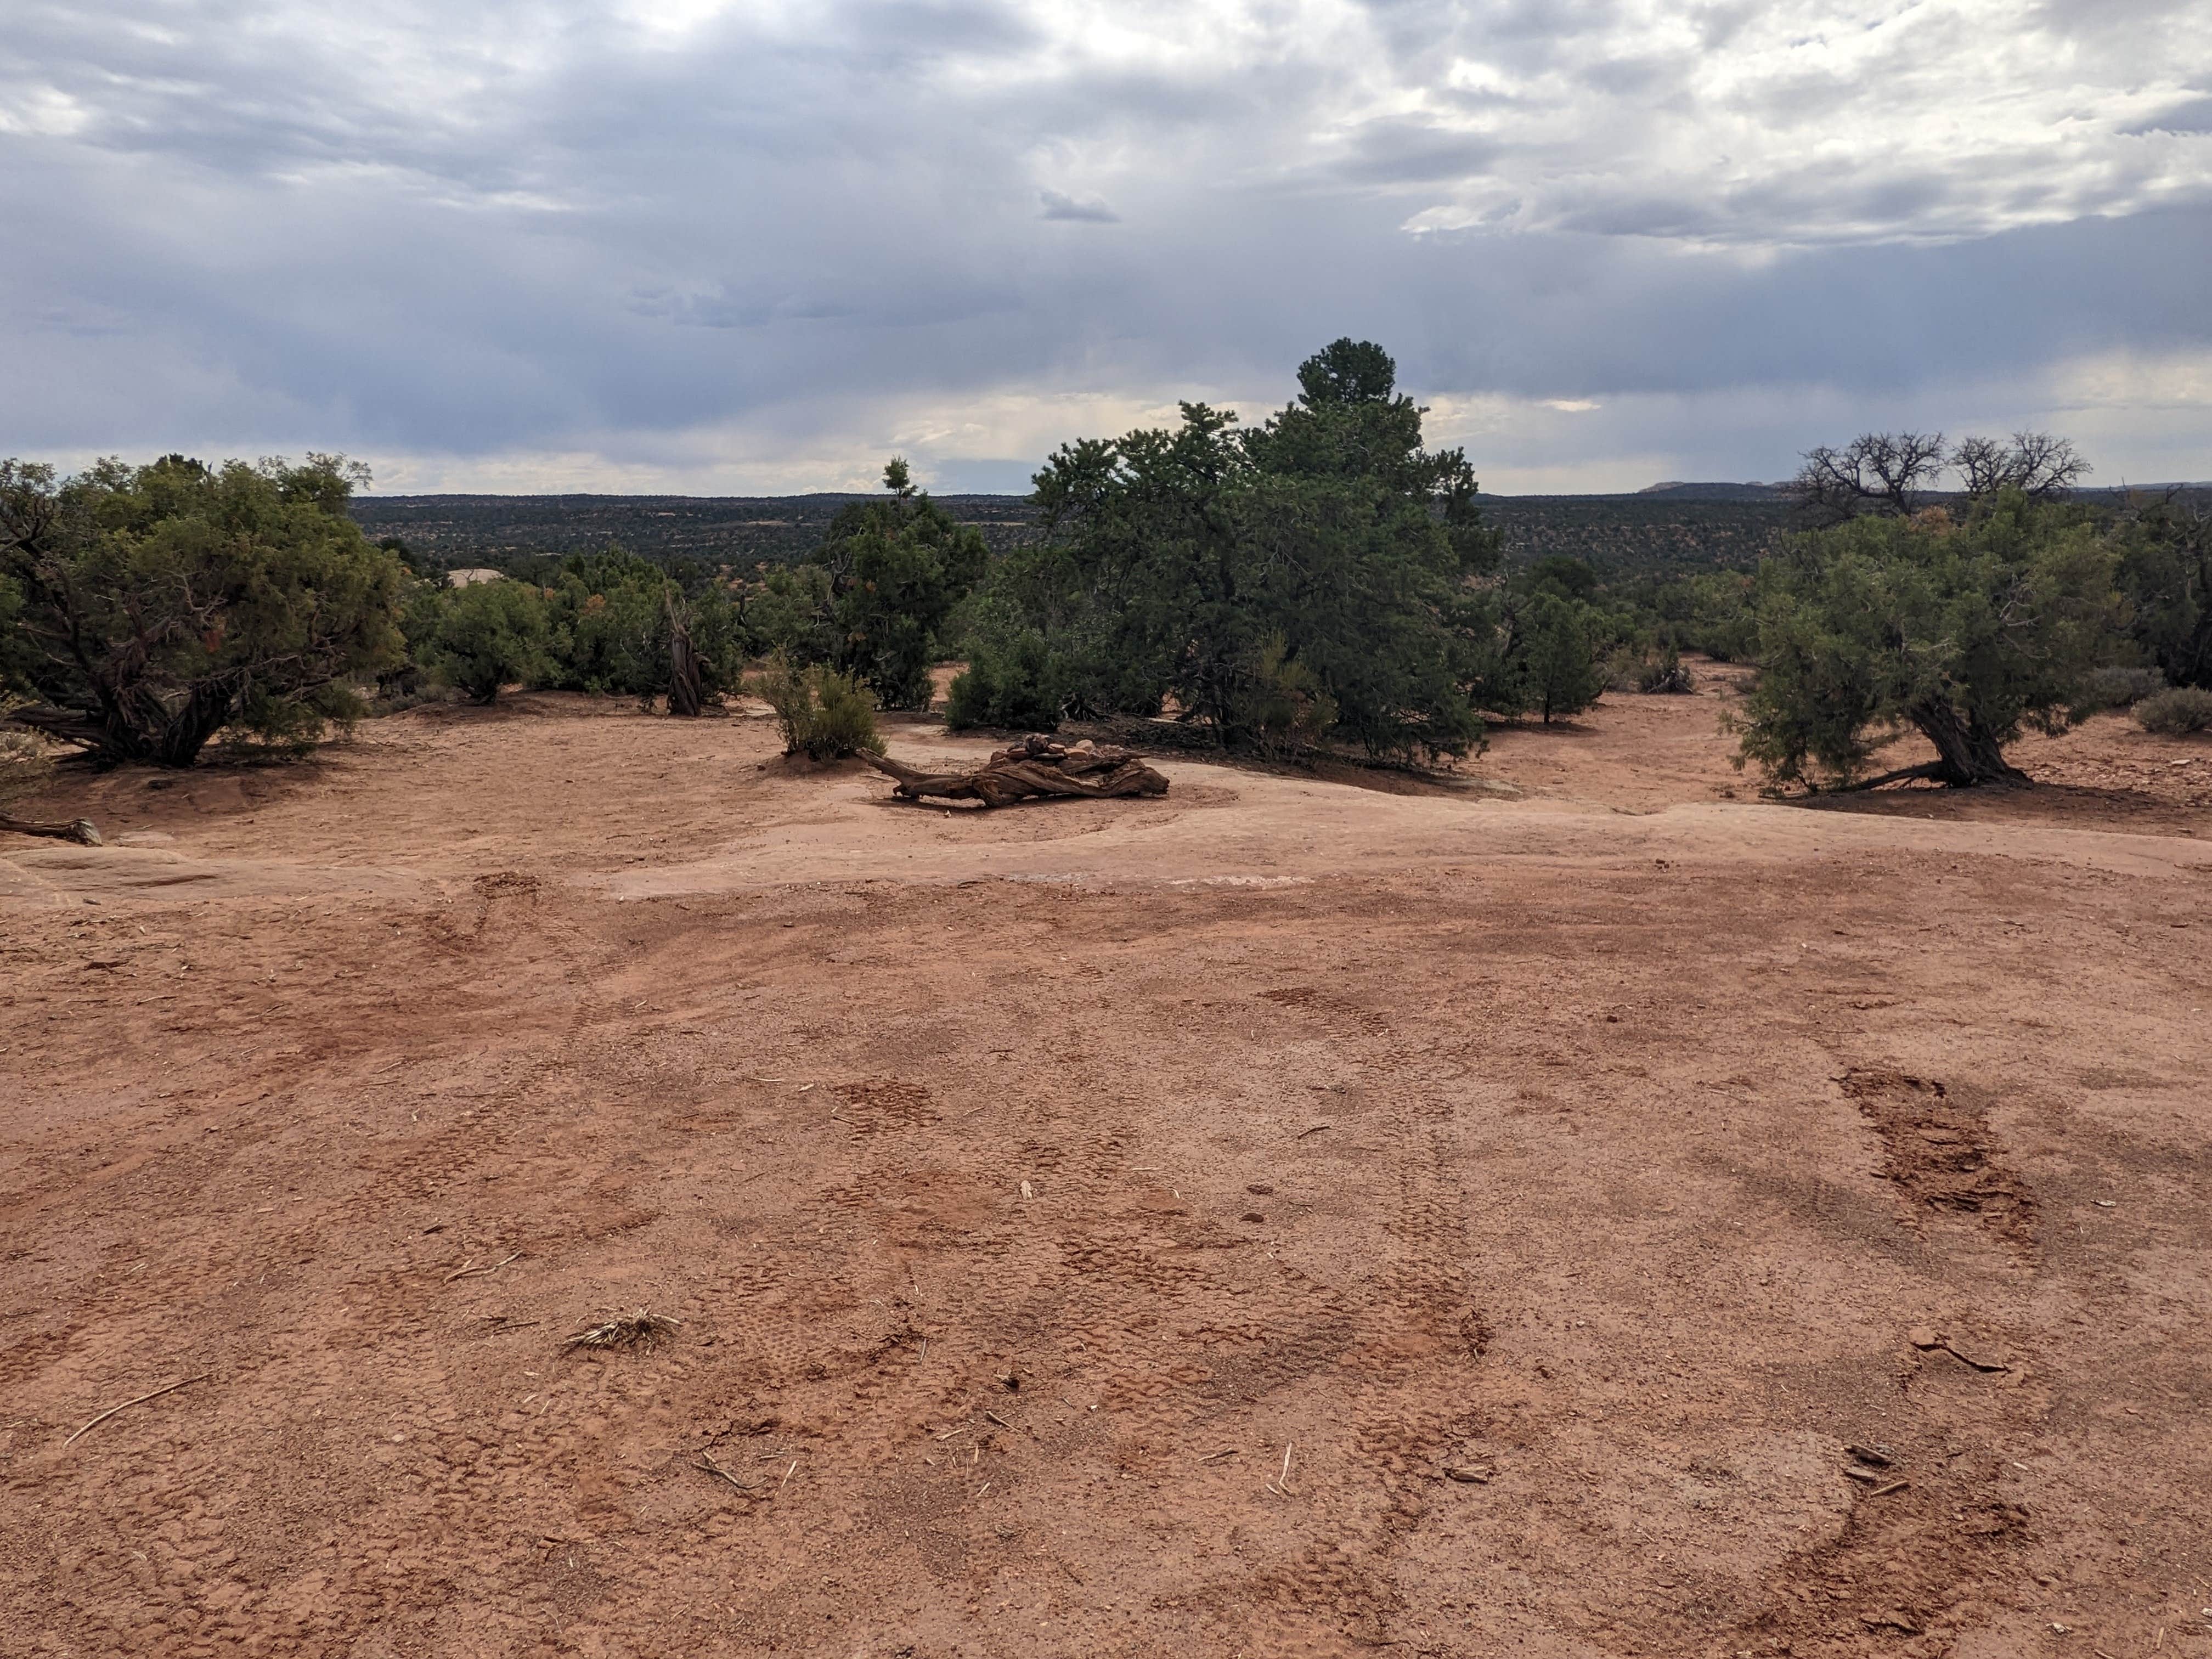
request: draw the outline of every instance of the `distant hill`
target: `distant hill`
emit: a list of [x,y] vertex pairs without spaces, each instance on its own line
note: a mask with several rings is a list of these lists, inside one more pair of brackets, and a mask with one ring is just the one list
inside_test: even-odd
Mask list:
[[1679,501],[1778,501],[1786,498],[1783,487],[1768,483],[1712,482],[1690,483],[1669,481],[1648,486],[1636,494],[1642,498],[1661,497]]
[[[871,495],[821,493],[791,496],[736,497],[460,495],[364,496],[352,502],[353,515],[372,538],[398,537],[414,552],[447,568],[598,550],[614,541],[641,556],[664,561],[685,558],[743,568],[759,562],[793,562],[815,549],[837,511]],[[978,525],[995,550],[1012,544],[1025,534],[1035,516],[1025,496],[945,495],[935,498],[954,518]]]
[[[353,502],[354,516],[374,538],[396,535],[419,557],[444,568],[493,566],[602,548],[612,541],[656,561],[690,560],[743,571],[759,562],[793,562],[814,550],[838,509],[869,495],[824,493],[769,497],[464,495],[365,496]],[[1485,516],[1502,534],[1508,562],[1520,564],[1554,553],[1583,558],[1603,573],[1752,567],[1789,527],[1789,505],[1765,486],[1677,484],[1624,495],[1482,496]],[[1035,534],[1035,510],[1026,495],[949,495],[935,498],[953,517],[979,526],[994,551],[1002,551]]]

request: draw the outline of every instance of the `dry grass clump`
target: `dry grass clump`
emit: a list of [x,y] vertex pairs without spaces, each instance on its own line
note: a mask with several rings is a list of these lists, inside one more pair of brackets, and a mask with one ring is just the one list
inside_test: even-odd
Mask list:
[[675,1334],[682,1322],[641,1309],[633,1315],[615,1315],[570,1336],[563,1345],[564,1348],[619,1349],[653,1344]]
[[[38,792],[51,780],[56,766],[52,747],[31,731],[0,726],[0,807]],[[0,701],[0,719],[4,719],[7,711],[3,699]]]

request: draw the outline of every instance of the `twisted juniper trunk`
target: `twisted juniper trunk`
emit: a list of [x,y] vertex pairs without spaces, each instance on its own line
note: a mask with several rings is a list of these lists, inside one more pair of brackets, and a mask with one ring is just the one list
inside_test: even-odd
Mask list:
[[668,696],[668,713],[681,717],[697,717],[702,712],[703,699],[702,665],[689,632],[687,619],[678,612],[672,598],[667,605],[670,625],[671,683]]
[[1913,724],[1937,750],[1939,759],[1925,774],[1954,787],[1990,784],[2018,785],[2029,782],[2027,775],[2006,761],[1996,736],[1977,722],[1962,717],[1948,698],[1930,697],[1913,705],[1908,712]]
[[19,724],[85,749],[102,766],[136,763],[180,768],[191,766],[202,749],[231,719],[245,683],[243,676],[229,673],[195,684],[183,702],[173,706],[139,685],[102,697],[100,709],[37,708],[15,710],[11,718]]

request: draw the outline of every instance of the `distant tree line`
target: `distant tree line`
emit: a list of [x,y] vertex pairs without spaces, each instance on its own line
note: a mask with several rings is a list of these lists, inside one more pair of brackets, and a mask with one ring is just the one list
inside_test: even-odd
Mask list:
[[1552,552],[1508,566],[1463,453],[1425,447],[1422,415],[1380,346],[1344,338],[1299,365],[1297,398],[1255,425],[1193,402],[1176,425],[1065,445],[1035,475],[1033,538],[994,550],[890,462],[882,495],[844,503],[803,559],[740,569],[681,557],[655,562],[620,548],[507,561],[504,576],[457,585],[395,536],[371,542],[348,509],[365,471],[337,456],[211,466],[173,454],[139,467],[106,460],[69,479],[40,465],[0,461],[0,705],[15,722],[108,762],[188,765],[216,735],[295,747],[368,710],[435,694],[491,702],[510,685],[618,696],[690,714],[749,684],[774,701],[795,748],[848,749],[868,707],[927,709],[948,659],[951,724],[1049,731],[1068,719],[1169,719],[1220,746],[1422,760],[1479,748],[1488,720],[1571,717],[1607,692],[1686,690],[1686,653],[1757,665],[1741,721],[1742,753],[1780,787],[1878,781],[1880,750],[1900,732],[1921,733],[1937,758],[1899,771],[1962,785],[2017,778],[2003,751],[2018,734],[2174,687],[2155,718],[2185,724],[2212,684],[2212,538],[2202,505],[2179,495],[2086,502],[2074,490],[2087,468],[2069,444],[2036,433],[1948,445],[1938,434],[1872,434],[1810,454],[1791,489],[1802,525],[1751,569],[1610,564]]

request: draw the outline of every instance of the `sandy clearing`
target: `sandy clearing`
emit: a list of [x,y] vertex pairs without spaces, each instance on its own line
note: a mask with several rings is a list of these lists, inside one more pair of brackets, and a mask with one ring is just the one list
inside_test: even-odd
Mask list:
[[[2112,721],[2031,747],[2052,790],[1809,811],[1750,800],[1705,698],[1612,700],[1577,730],[1504,732],[1476,769],[1520,796],[1397,794],[1173,760],[1167,800],[953,816],[887,805],[873,779],[783,767],[757,720],[680,725],[568,698],[395,717],[302,768],[76,780],[49,805],[100,819],[112,848],[9,848],[0,866],[0,1650],[32,1653],[1226,1654],[2186,1653],[2206,1648],[2212,1274],[2207,1073],[2212,906],[2195,745],[2141,740]],[[684,1322],[665,1345],[605,1357],[563,1352],[559,1339],[607,1308],[648,1305]],[[106,1407],[203,1372],[198,1382],[62,1442]],[[1925,1325],[1996,1372],[1913,1345]],[[908,726],[900,745],[973,752]]]

